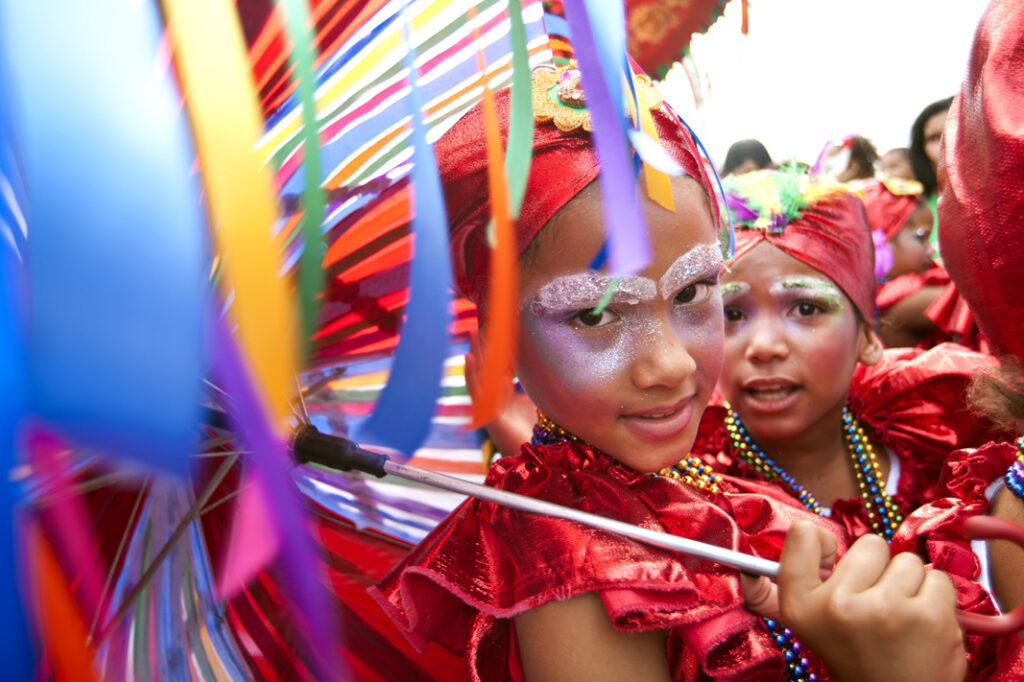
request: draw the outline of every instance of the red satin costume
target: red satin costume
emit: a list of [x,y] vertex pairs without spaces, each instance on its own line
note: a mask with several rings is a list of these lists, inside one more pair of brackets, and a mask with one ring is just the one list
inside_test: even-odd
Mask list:
[[[1024,306],[1021,302],[1021,273],[1024,268],[1024,130],[1024,5],[1008,0],[991,2],[978,28],[965,81],[950,110],[943,138],[943,162],[940,166],[940,239],[947,268],[996,354],[1024,357]],[[953,577],[960,607],[992,614],[992,599],[972,581],[980,574],[980,562],[955,526],[967,517],[986,513],[991,506],[985,488],[1002,478],[1017,454],[1015,445],[997,442],[979,449],[954,452],[945,465],[935,501],[919,509],[904,522],[893,542],[893,549],[916,549]],[[1024,647],[1019,635],[994,638],[969,637],[971,659],[968,680],[1024,680]]]

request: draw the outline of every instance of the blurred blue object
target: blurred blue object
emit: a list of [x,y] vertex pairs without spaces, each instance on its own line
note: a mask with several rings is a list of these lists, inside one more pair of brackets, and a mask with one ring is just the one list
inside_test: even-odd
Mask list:
[[3,475],[3,492],[0,496],[0,643],[0,668],[8,680],[29,680],[32,674],[33,652],[29,644],[23,606],[18,588],[16,561],[17,555],[14,528],[14,512],[17,490],[9,475],[16,465],[13,446],[17,425],[26,408],[25,364],[21,302],[23,293],[22,250],[24,246],[24,225],[18,194],[15,189],[19,184],[7,107],[3,100],[7,82],[4,65],[0,62],[0,388],[0,464],[0,471]]
[[207,285],[204,269],[205,227],[190,138],[167,54],[160,49],[161,25],[155,4],[126,0],[9,2],[0,2],[0,49],[8,67],[10,86],[5,93],[23,165],[29,242],[26,258],[30,296],[27,340],[29,397],[33,410],[72,443],[183,474],[189,453],[193,451],[203,368],[203,319]]

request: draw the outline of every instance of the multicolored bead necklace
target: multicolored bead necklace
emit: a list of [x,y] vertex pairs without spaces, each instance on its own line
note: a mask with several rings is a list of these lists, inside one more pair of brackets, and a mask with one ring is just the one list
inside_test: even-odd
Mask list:
[[[853,464],[859,490],[872,527],[889,542],[902,519],[895,504],[885,491],[880,469],[874,449],[862,428],[848,408],[844,407],[842,415],[844,438]],[[773,460],[764,454],[747,431],[736,412],[726,405],[728,411],[725,422],[731,441],[742,460],[769,480],[780,480],[809,510],[821,515],[821,506],[815,497]],[[783,653],[787,676],[792,682],[815,682],[819,678],[809,670],[810,661],[803,655],[802,646],[789,629],[773,619],[761,618],[764,624]]]
[[[720,479],[713,471],[711,467],[695,456],[689,455],[673,467],[659,471],[658,475],[681,481],[693,488],[705,494],[713,494],[719,492],[719,483]],[[533,430],[533,436],[531,441],[532,445],[549,445],[565,442],[584,443],[584,441],[556,424],[538,410],[538,418]]]
[[1008,469],[1004,478],[1007,487],[1020,499],[1024,499],[1024,437],[1020,437],[1017,442],[1017,452],[1015,460]]
[[[842,415],[844,436],[854,469],[860,493],[871,524],[875,530],[889,542],[902,519],[895,504],[884,490],[885,486],[876,454],[863,429],[848,408],[844,407]],[[753,440],[735,411],[727,406],[728,411],[725,422],[732,444],[743,461],[760,473],[768,480],[780,480],[811,511],[821,515],[821,506],[815,497],[773,460],[765,455]]]

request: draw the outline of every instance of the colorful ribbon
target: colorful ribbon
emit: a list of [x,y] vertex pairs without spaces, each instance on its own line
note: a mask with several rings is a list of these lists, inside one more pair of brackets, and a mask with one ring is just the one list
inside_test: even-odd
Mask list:
[[619,66],[625,52],[625,20],[621,4],[602,5],[599,13],[595,0],[565,0],[564,6],[574,43],[573,47],[581,73],[594,128],[593,138],[601,163],[599,182],[608,249],[607,254],[610,273],[614,276],[631,275],[643,269],[651,260],[650,244],[643,215],[636,200],[635,189],[623,194],[625,188],[636,188],[636,179],[626,137],[627,126],[622,109],[622,92]]
[[186,105],[190,115],[222,269],[222,284],[225,296],[230,298],[230,313],[237,326],[239,344],[276,432],[283,437],[295,386],[296,358],[295,330],[291,301],[280,273],[280,259],[271,233],[277,215],[270,173],[254,149],[260,137],[262,124],[246,57],[245,45],[232,1],[226,0],[166,0],[164,6],[175,57],[186,96]]
[[205,226],[195,179],[189,175],[193,157],[172,76],[158,49],[162,32],[155,7],[132,0],[100,0],[89,4],[43,0],[31,3],[11,1],[2,5],[0,44],[7,57],[12,86],[6,95],[22,158],[26,191],[25,216],[33,234],[27,257],[30,295],[28,349],[31,398],[34,410],[70,441],[182,474],[194,443],[203,368],[202,343]]
[[325,193],[322,187],[322,169],[318,118],[315,95],[316,83],[313,67],[314,52],[311,35],[311,22],[308,3],[302,0],[276,0],[277,5],[285,10],[287,35],[292,44],[291,61],[298,84],[297,93],[301,103],[302,121],[304,188],[302,196],[303,210],[302,221],[303,249],[299,272],[299,295],[301,322],[301,351],[303,362],[308,359],[310,343],[317,327],[319,306],[318,298],[323,288],[324,277],[321,262],[323,255],[322,226],[325,213]]
[[357,438],[383,444],[409,457],[422,444],[428,434],[440,387],[444,359],[447,353],[448,327],[450,316],[451,267],[447,241],[447,221],[442,189],[433,152],[426,139],[426,129],[422,114],[424,105],[418,82],[408,5],[403,3],[402,27],[407,47],[405,63],[408,70],[409,100],[412,118],[413,164],[412,176],[414,213],[412,229],[415,240],[415,251],[410,267],[410,297],[406,309],[406,316],[388,382],[381,394],[373,416],[363,425]]

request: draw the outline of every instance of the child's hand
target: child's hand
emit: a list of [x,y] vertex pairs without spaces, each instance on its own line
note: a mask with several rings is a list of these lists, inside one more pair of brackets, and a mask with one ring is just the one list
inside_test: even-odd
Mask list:
[[777,594],[758,579],[744,579],[744,595],[752,609],[762,615],[777,617],[795,632],[797,638],[826,662],[837,680],[962,680],[967,670],[962,634],[955,618],[955,592],[947,576],[939,571],[926,571],[919,557],[905,552],[890,559],[889,548],[881,538],[873,535],[860,538],[839,562],[831,576],[822,583],[819,574],[823,555],[834,554],[836,541],[826,530],[807,522],[798,522],[789,530],[780,559]]
[[[536,422],[536,406],[524,393],[513,392],[504,409],[495,420],[485,426],[489,436],[494,443],[497,450],[502,456],[513,456],[518,454],[521,445],[531,439],[533,426]],[[474,334],[470,343],[470,352],[465,355],[465,376],[467,388],[472,399],[478,385],[477,371],[479,366],[479,347]]]

